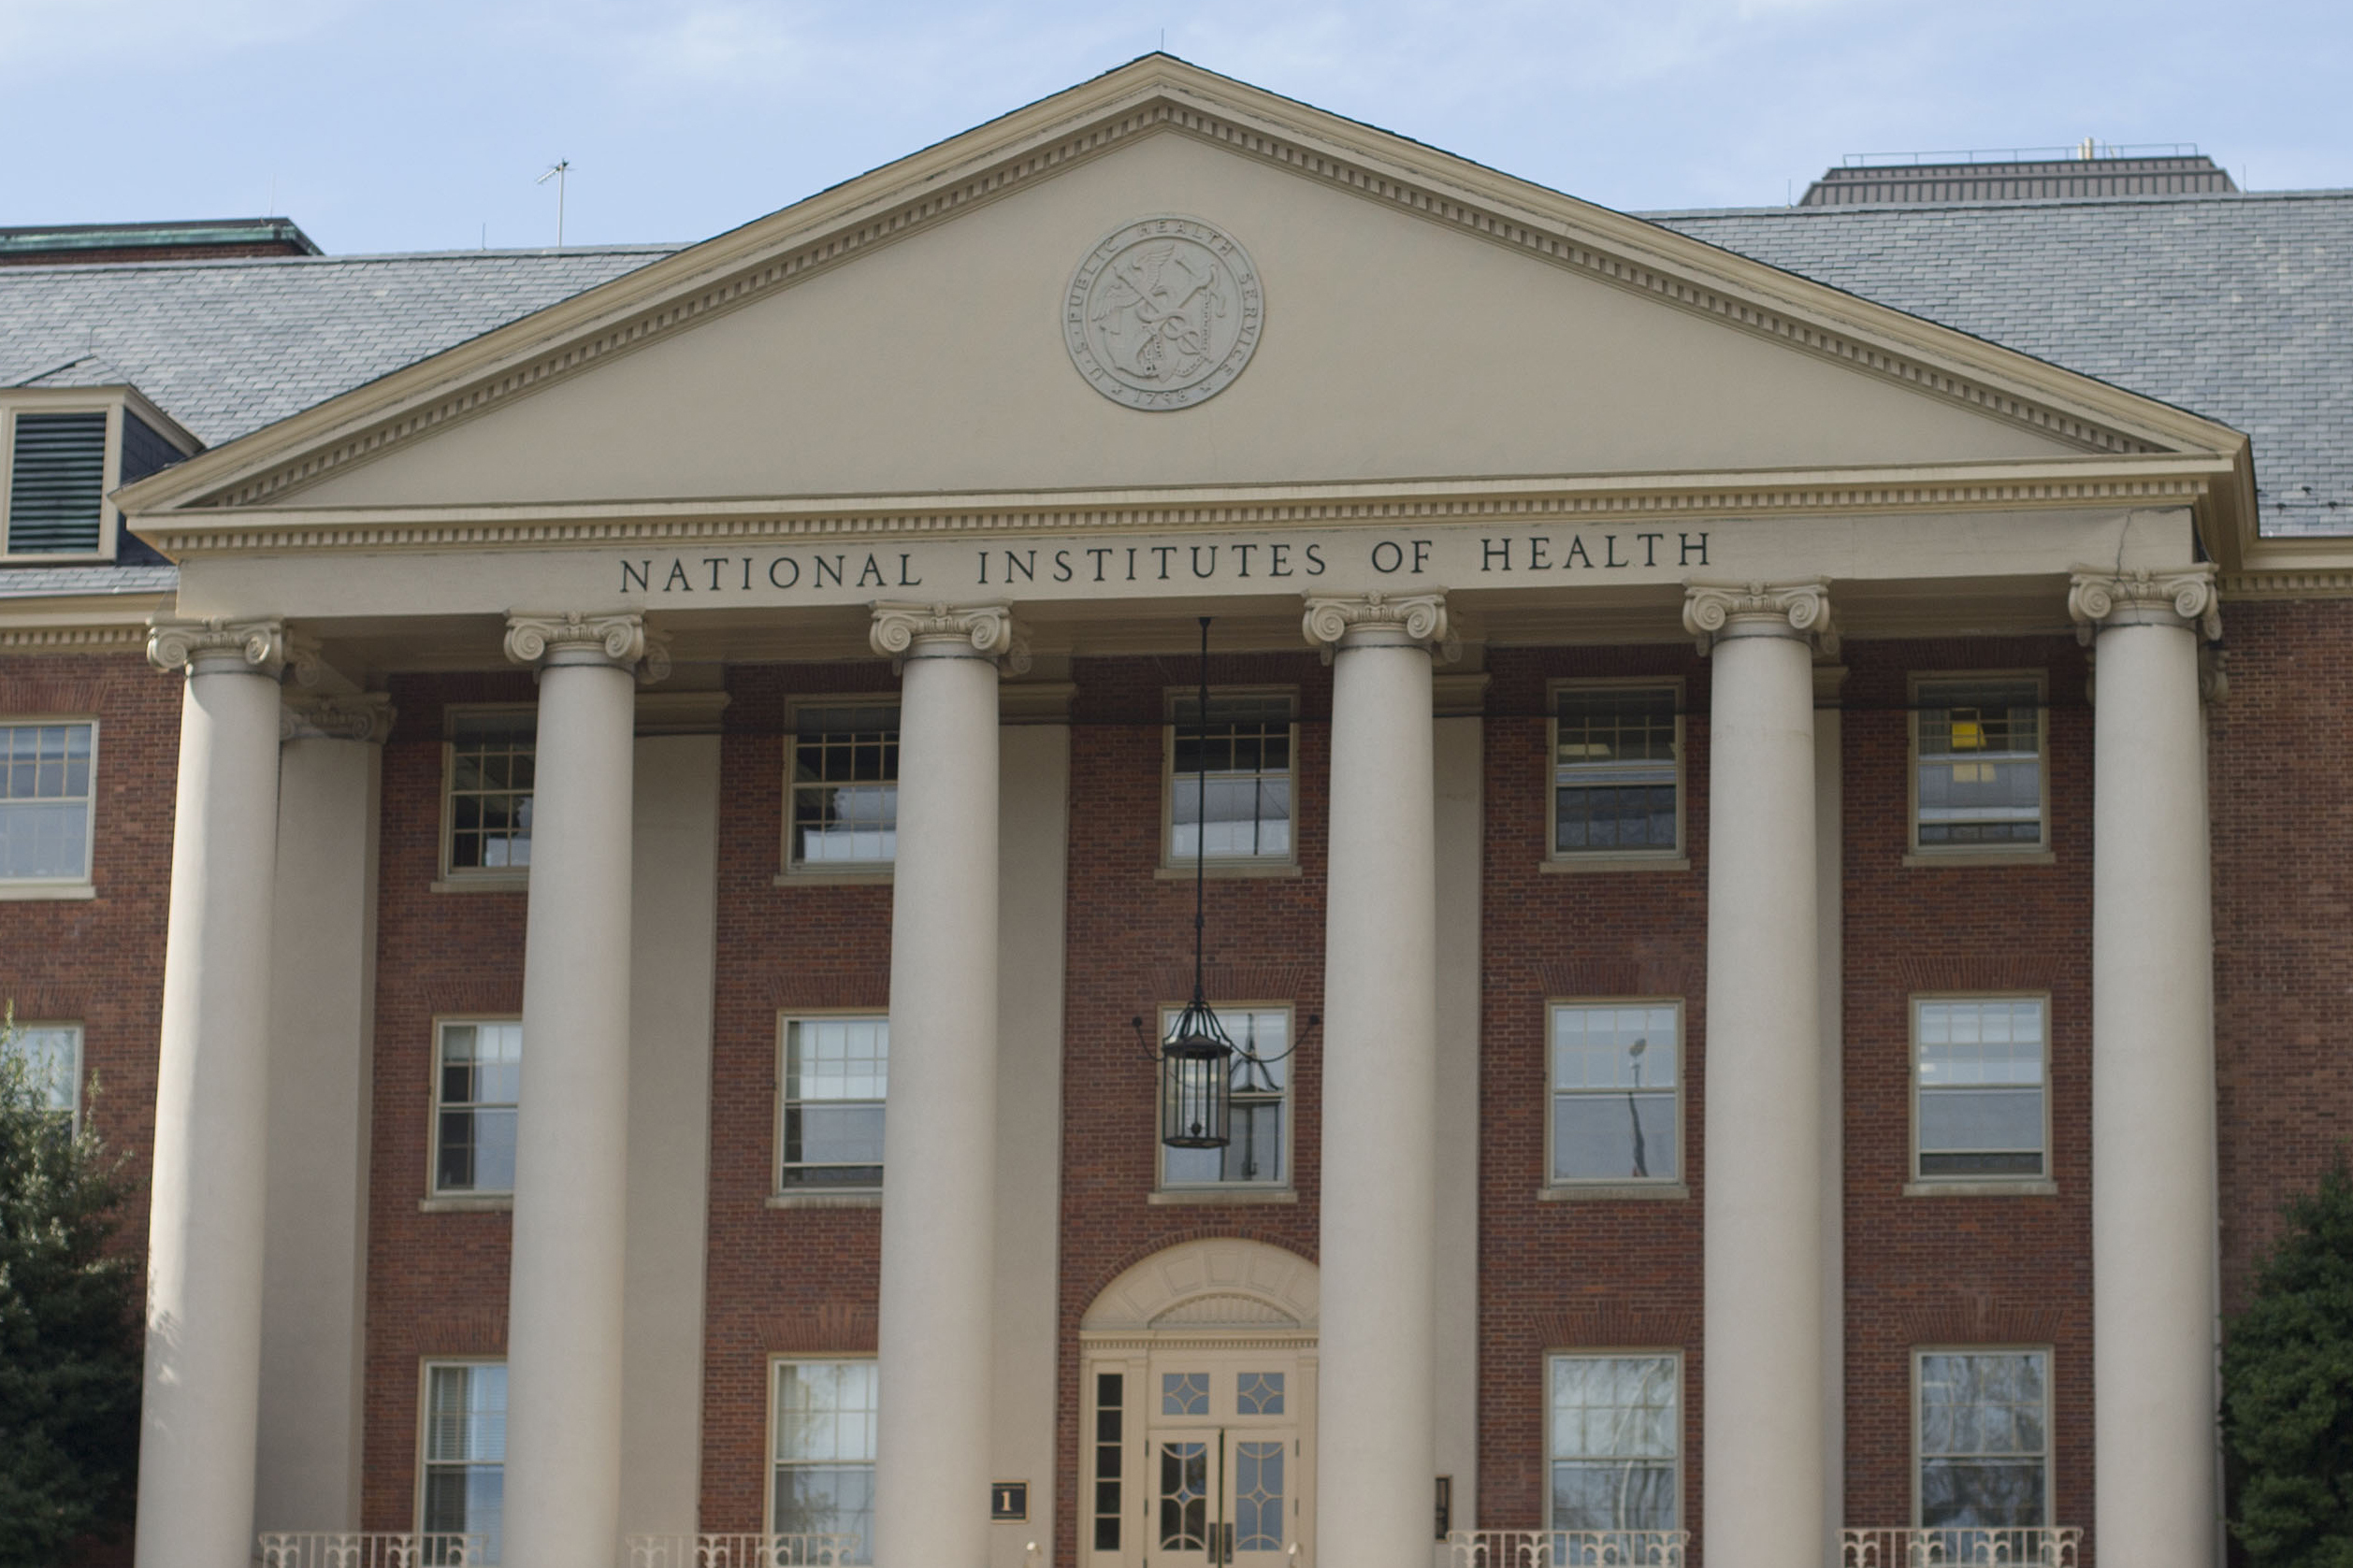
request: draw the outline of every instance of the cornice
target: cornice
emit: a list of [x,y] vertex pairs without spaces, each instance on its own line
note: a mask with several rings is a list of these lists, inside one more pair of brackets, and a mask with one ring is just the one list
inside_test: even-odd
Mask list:
[[2353,597],[2353,568],[2287,570],[2260,570],[2224,574],[2217,579],[2218,595],[2227,601],[2277,599]]
[[2168,455],[2129,459],[2066,459],[1878,469],[1759,470],[1724,474],[1665,473],[1346,482],[1121,490],[380,509],[319,509],[167,512],[141,519],[140,534],[175,559],[258,553],[412,552],[630,545],[662,548],[871,537],[1016,534],[1045,531],[1162,532],[1216,528],[1546,523],[1787,514],[1884,514],[1927,511],[2075,510],[2094,506],[2200,506],[2232,471],[2226,459]]
[[2122,453],[2187,449],[2245,455],[2245,439],[2221,426],[1952,330],[1171,60],[1152,59],[1111,74],[490,333],[133,486],[121,495],[130,511],[263,504],[339,469],[715,317],[1150,134],[1186,134],[1366,199],[2091,451]]
[[0,626],[0,654],[52,654],[132,653],[143,649],[149,633],[143,620],[128,623],[51,624],[17,626]]

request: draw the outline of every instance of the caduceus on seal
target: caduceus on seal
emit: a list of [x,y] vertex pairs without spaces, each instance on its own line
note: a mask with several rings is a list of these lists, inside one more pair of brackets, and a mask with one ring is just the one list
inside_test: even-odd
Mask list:
[[1136,248],[1117,259],[1099,284],[1090,319],[1115,365],[1139,380],[1177,384],[1194,378],[1215,359],[1213,323],[1231,309],[1221,268],[1213,255],[1188,256],[1185,252],[1199,249],[1173,239]]

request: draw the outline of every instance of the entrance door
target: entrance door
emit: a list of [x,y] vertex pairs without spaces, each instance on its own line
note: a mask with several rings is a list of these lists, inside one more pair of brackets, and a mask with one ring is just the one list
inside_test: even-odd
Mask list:
[[1301,1438],[1301,1399],[1295,1357],[1167,1353],[1152,1358],[1148,1385],[1146,1561],[1148,1568],[1285,1568],[1306,1516],[1306,1464]]

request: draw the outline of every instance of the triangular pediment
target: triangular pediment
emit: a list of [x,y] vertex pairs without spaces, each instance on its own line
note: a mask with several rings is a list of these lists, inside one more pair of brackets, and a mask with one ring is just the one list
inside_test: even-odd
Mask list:
[[[1540,475],[1831,473],[2244,452],[2221,426],[1157,55],[624,278],[221,449],[129,493],[136,511],[222,506],[319,512],[738,502],[761,498],[1347,484]],[[1178,214],[1236,245],[1223,332],[1248,309],[1252,347],[1220,392],[1180,408],[1136,408],[1072,346],[1065,318],[1085,258],[1153,214]]]

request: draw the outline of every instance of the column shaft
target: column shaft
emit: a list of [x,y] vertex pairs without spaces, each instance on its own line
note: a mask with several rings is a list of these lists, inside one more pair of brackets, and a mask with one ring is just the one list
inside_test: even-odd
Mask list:
[[1331,741],[1323,1043],[1317,1529],[1321,1558],[1352,1568],[1428,1568],[1436,1457],[1436,894],[1431,656],[1396,613],[1397,609],[1359,605],[1356,623],[1336,637]]
[[991,1449],[998,996],[999,677],[987,643],[1005,624],[938,611],[893,648],[888,614],[875,626],[878,646],[906,655],[902,698],[878,1341],[879,1376],[874,1560],[885,1568],[982,1568],[989,1559],[988,1468]]
[[1709,926],[1704,1096],[1704,1523],[1706,1543],[1749,1568],[1817,1568],[1827,1560],[1824,1530],[1823,1043],[1819,1029],[1815,768],[1811,654],[1797,598],[1753,588],[1728,617],[1716,618],[1710,711],[1711,783],[1708,808]]
[[592,649],[565,643],[548,654],[540,686],[508,1332],[509,1414],[505,1486],[505,1560],[510,1568],[603,1568],[618,1553],[627,1175],[634,686],[631,671]]
[[2158,604],[2121,602],[2098,637],[2094,804],[2093,1028],[2093,1207],[2096,1543],[2101,1561],[2142,1568],[2206,1568],[2215,1559],[2216,1154],[2213,1132],[2212,961],[2205,794],[2195,635],[2161,592]]
[[150,656],[166,668],[186,665],[159,1054],[149,1246],[146,1357],[136,1556],[140,1568],[244,1568],[252,1554],[264,1275],[270,932],[278,778],[280,632],[275,626],[156,632]]

